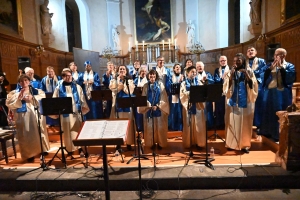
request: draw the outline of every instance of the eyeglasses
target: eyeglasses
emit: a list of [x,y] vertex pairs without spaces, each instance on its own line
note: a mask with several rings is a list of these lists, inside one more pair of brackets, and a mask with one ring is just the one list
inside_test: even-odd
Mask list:
[[220,60],[220,62],[224,62],[228,60]]
[[164,62],[164,60],[157,60],[160,62]]
[[68,78],[72,77],[72,75],[64,75],[64,77]]

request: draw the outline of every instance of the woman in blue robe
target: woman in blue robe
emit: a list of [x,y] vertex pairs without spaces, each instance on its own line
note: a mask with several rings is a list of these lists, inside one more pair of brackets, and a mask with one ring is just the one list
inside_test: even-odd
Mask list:
[[285,58],[287,54],[286,50],[282,48],[277,48],[274,54],[274,62],[266,66],[264,77],[264,81],[263,88],[264,86],[263,107],[263,112],[261,128],[259,134],[263,135],[270,138],[276,142],[279,141],[279,119],[276,113],[277,111],[286,110],[287,107],[292,104],[292,86],[295,80],[296,75],[295,68],[293,64],[286,61]]
[[[111,80],[114,78],[115,74],[115,70],[113,62],[109,62],[111,61],[107,62],[107,70],[102,76],[102,82],[105,87],[105,89],[109,89],[109,85]],[[106,118],[110,118],[110,116],[112,105],[112,100],[107,100],[106,102],[106,106],[104,112],[104,117]]]
[[[135,87],[142,88],[148,81],[146,75],[146,69],[145,67],[141,67],[140,69],[139,67],[138,76],[134,79],[134,83]],[[137,127],[137,131],[139,132],[143,132],[144,129],[143,124],[143,115],[137,112],[137,108],[135,111],[135,118]],[[137,92],[140,92],[140,96],[142,91],[143,90],[137,90]],[[136,94],[136,96],[139,96],[139,94]]]
[[71,62],[69,65],[69,68],[72,72],[73,81],[74,81],[79,85],[82,87],[83,85],[83,73],[78,71],[77,66],[75,62]]
[[[127,67],[123,65],[120,65],[117,70],[117,72],[118,76],[116,76],[112,79],[110,81],[109,88],[112,92],[112,108],[110,116],[111,119],[117,119],[119,118],[126,119],[130,120],[128,132],[127,130],[126,141],[128,151],[129,150],[133,149],[131,147],[132,144],[135,144],[135,137],[136,133],[134,130],[133,117],[133,113],[130,107],[122,108],[124,107],[119,106],[118,101],[117,103],[117,98],[128,98],[129,96],[129,91],[132,96],[135,87],[131,78],[129,74],[129,71]],[[128,81],[128,88],[127,85],[126,80],[127,81]],[[129,79],[125,80],[127,79],[124,77],[128,77]],[[118,145],[116,149],[119,149]]]
[[83,91],[85,95],[88,105],[91,111],[89,112],[85,115],[85,119],[99,119],[103,118],[103,112],[102,101],[95,101],[92,99],[91,92],[92,91],[101,89],[100,84],[100,79],[98,73],[93,71],[92,69],[91,62],[89,61],[85,61],[84,65],[86,69],[86,70],[83,74]]
[[[204,70],[204,64],[202,61],[198,61],[197,63],[196,61],[196,67],[198,75],[197,74],[198,81],[198,85],[203,85],[214,84],[214,79],[212,75],[208,72]],[[207,129],[209,129],[213,128],[214,122],[213,104],[212,102],[206,102],[205,105],[206,114],[207,122]]]
[[181,67],[178,63],[173,66],[173,74],[171,80],[170,89],[169,93],[170,93],[169,99],[170,107],[170,113],[168,121],[168,129],[172,131],[182,131],[183,122],[182,121],[182,107],[179,96],[180,86],[181,82],[184,81],[184,77],[181,73]]

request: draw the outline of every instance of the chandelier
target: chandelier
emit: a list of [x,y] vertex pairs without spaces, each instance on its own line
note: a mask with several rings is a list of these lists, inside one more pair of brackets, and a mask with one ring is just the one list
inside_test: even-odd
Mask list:
[[114,57],[118,54],[114,52],[116,51],[114,50],[110,47],[105,47],[102,52],[102,56],[107,59],[108,59],[109,62],[113,56]]
[[45,51],[43,46],[41,45],[37,46],[34,50],[34,54],[38,57],[40,57],[44,52]]
[[205,52],[205,50],[201,43],[197,41],[198,42],[196,42],[190,47],[188,47],[189,52],[195,54],[200,54]]

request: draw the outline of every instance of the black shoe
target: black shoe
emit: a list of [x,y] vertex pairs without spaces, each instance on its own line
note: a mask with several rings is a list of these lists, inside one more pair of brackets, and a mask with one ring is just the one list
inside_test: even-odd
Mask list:
[[117,150],[121,149],[121,145],[117,145],[116,147],[116,151]]
[[132,149],[131,145],[127,145],[127,150],[129,151],[133,150]]
[[48,154],[50,153],[46,152],[41,153],[44,155],[42,156],[45,156],[50,155]]
[[204,148],[197,145],[196,146],[197,150],[203,150]]
[[246,149],[242,149],[242,153],[243,152],[247,154],[249,153],[249,149],[245,148]]
[[82,148],[78,148],[78,153],[80,156],[81,152],[83,152],[83,149]]
[[67,152],[69,153],[66,155],[71,156],[73,155],[73,152]]
[[154,143],[150,148],[153,150],[157,147],[156,146]]
[[27,161],[28,162],[33,163],[35,158],[36,157],[30,157],[32,158],[28,158]]
[[157,146],[158,150],[161,150],[162,148],[158,143]]

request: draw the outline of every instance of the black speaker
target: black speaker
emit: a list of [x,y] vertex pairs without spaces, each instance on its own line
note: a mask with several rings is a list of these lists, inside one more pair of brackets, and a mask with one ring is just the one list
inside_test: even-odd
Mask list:
[[273,43],[275,44],[271,44],[267,45],[267,62],[273,62],[274,58],[274,54],[276,49],[279,48],[280,48],[280,43]]
[[18,69],[22,69],[24,71],[25,68],[27,67],[31,67],[30,58],[28,57],[18,57]]

